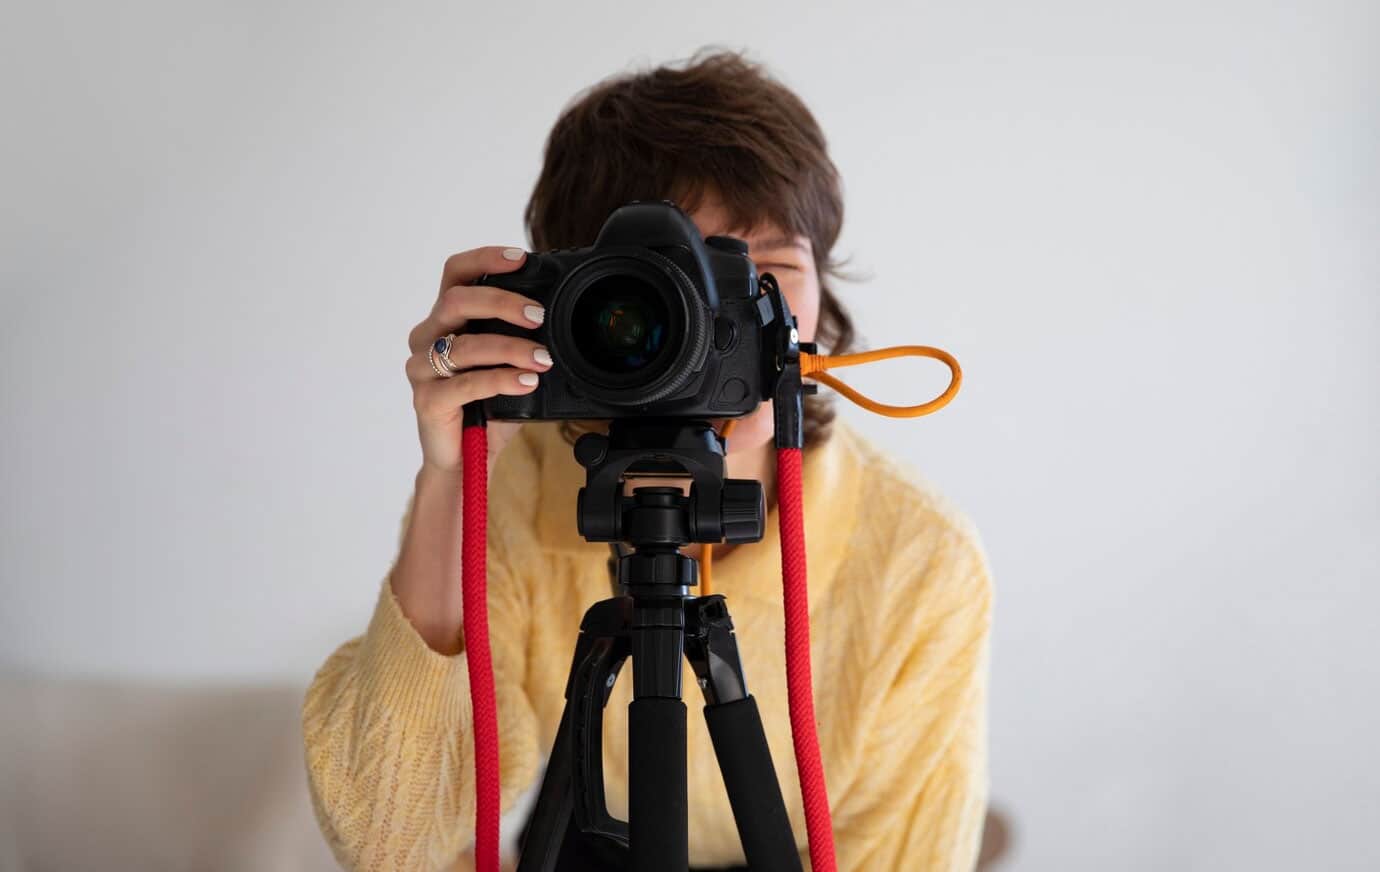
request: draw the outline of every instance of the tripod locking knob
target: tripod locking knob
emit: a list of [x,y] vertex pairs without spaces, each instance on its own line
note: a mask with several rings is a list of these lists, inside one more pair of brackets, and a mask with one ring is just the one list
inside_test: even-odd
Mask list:
[[748,479],[727,479],[721,494],[721,509],[725,541],[734,543],[757,542],[764,536],[766,512],[763,488],[759,481]]

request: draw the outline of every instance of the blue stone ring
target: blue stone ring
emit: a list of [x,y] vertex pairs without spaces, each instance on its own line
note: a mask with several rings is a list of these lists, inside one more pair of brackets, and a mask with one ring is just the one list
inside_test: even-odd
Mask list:
[[461,369],[449,357],[449,352],[453,348],[456,338],[456,334],[449,334],[444,337],[438,338],[428,349],[427,356],[432,369],[439,377],[446,378],[453,377]]

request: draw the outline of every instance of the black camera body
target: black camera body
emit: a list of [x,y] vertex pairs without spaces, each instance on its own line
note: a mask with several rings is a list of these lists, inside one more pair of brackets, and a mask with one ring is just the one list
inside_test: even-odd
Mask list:
[[506,334],[534,339],[548,349],[555,363],[535,390],[523,396],[497,396],[484,401],[485,416],[494,420],[612,419],[636,416],[715,418],[744,416],[770,397],[779,363],[777,349],[782,320],[760,288],[758,276],[744,241],[722,235],[703,239],[691,219],[670,201],[633,201],[611,213],[592,246],[529,254],[520,270],[481,277],[477,283],[512,290],[540,302],[546,308],[544,323],[533,331],[490,318],[468,323],[465,332]]

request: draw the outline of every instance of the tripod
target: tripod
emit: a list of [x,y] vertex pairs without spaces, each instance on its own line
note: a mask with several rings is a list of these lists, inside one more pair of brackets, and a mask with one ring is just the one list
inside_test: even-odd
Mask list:
[[[613,420],[608,435],[586,434],[577,441],[574,454],[587,473],[577,504],[579,531],[589,541],[626,542],[632,549],[617,558],[618,595],[590,606],[582,621],[565,694],[566,703],[522,851],[518,872],[553,872],[571,827],[628,848],[630,872],[686,872],[688,866],[686,707],[682,699],[682,659],[689,659],[705,699],[705,718],[748,864],[754,870],[799,872],[802,868],[755,699],[749,694],[724,596],[690,596],[689,589],[697,583],[698,564],[679,550],[688,543],[753,542],[762,538],[766,511],[760,482],[726,479],[723,441],[704,420],[634,418]],[[629,821],[615,820],[607,810],[602,773],[602,715],[619,672],[627,658],[632,657],[633,701],[629,707]],[[638,487],[630,497],[623,494],[624,475],[691,477],[688,496],[678,487]]]

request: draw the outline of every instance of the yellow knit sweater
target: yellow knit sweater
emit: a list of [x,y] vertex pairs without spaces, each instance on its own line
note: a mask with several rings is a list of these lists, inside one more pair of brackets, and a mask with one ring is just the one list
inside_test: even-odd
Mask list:
[[[988,568],[976,533],[966,517],[913,473],[839,420],[830,441],[806,451],[803,467],[815,701],[840,870],[968,870],[975,864],[986,806],[986,681],[991,592]],[[340,646],[317,672],[306,694],[302,717],[307,772],[317,819],[337,858],[349,870],[471,870],[474,810],[471,714],[465,655],[444,656],[428,646],[409,623],[385,578],[367,631]],[[500,457],[490,486],[489,603],[500,729],[503,810],[538,781],[557,726],[580,618],[588,605],[610,595],[607,545],[587,543],[575,531],[575,495],[584,475],[554,423],[527,424]],[[778,531],[774,506],[762,542],[738,547],[714,561],[715,589],[728,598],[750,692],[755,694],[806,870],[805,824],[787,714]],[[691,866],[717,868],[745,862],[693,680],[687,682]],[[605,766],[609,811],[626,820],[626,708],[632,696],[625,669],[605,712]]]

